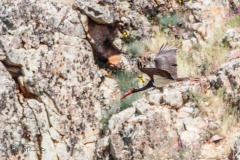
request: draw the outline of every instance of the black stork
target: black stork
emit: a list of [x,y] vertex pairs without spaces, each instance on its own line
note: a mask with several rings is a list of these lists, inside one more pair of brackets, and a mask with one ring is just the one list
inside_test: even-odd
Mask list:
[[127,92],[121,99],[121,100],[130,95],[133,93],[140,92],[152,87],[162,87],[174,82],[179,81],[189,80],[189,78],[178,78],[177,73],[177,65],[176,56],[177,48],[171,46],[166,43],[161,46],[159,51],[154,60],[155,64],[155,68],[146,68],[146,67],[142,65],[142,63],[138,61],[138,69],[142,72],[148,75],[150,78],[149,82],[144,87],[136,89],[134,88]]

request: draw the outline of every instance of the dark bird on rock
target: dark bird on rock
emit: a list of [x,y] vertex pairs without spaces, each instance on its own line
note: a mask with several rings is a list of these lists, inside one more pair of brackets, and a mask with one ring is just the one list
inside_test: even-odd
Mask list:
[[152,87],[162,87],[174,82],[179,81],[189,80],[189,78],[178,78],[177,73],[177,63],[176,56],[177,48],[170,46],[166,43],[161,46],[159,51],[154,60],[155,64],[155,68],[146,68],[146,67],[142,65],[142,63],[138,61],[138,69],[142,72],[146,74],[150,77],[150,81],[144,87],[136,89],[134,88],[127,92],[121,99],[121,100],[133,93],[140,92]]

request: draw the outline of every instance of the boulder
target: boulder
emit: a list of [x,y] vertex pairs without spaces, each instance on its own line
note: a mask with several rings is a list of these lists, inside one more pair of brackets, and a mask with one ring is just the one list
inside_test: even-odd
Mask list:
[[118,20],[118,15],[111,10],[107,7],[106,6],[102,6],[93,2],[85,1],[80,1],[82,2],[75,3],[74,6],[75,7],[84,13],[95,22],[99,24],[111,24]]

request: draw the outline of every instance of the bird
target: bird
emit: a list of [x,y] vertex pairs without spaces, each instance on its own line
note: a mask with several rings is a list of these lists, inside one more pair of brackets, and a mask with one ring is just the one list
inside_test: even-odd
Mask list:
[[167,43],[164,43],[160,48],[154,60],[155,64],[155,68],[146,68],[146,66],[143,66],[141,62],[139,61],[137,62],[138,68],[141,72],[146,74],[148,75],[150,79],[146,85],[141,88],[137,89],[133,88],[121,97],[121,100],[134,93],[143,91],[148,89],[152,87],[156,87],[160,88],[172,83],[180,81],[189,80],[189,78],[188,77],[182,78],[178,78],[177,73],[177,62],[176,58],[177,48],[172,46]]

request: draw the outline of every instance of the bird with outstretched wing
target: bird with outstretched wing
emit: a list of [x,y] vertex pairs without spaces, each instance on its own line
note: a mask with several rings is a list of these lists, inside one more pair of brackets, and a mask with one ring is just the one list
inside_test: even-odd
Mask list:
[[162,87],[174,82],[179,81],[187,80],[190,78],[178,78],[177,73],[177,62],[176,58],[177,48],[171,46],[166,43],[161,46],[159,51],[154,60],[155,64],[155,68],[146,68],[146,67],[142,65],[142,63],[138,61],[138,69],[142,72],[146,74],[150,77],[150,81],[144,87],[136,89],[134,88],[132,89],[124,95],[121,99],[121,100],[133,93],[140,92],[152,87]]

